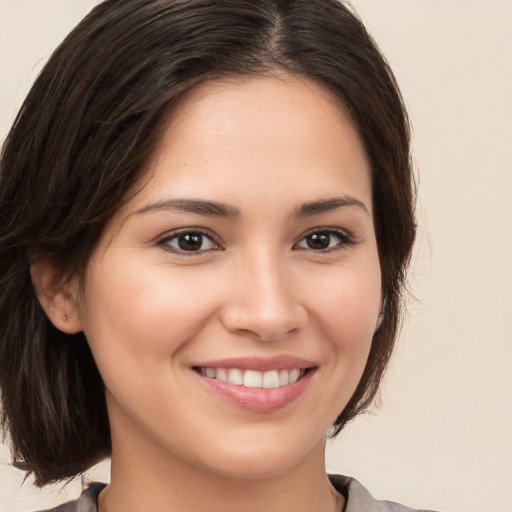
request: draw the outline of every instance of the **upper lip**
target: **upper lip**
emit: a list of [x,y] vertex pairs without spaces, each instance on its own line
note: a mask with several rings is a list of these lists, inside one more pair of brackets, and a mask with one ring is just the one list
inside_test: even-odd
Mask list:
[[299,357],[288,355],[280,355],[271,357],[238,357],[212,360],[193,365],[194,367],[213,368],[235,368],[243,370],[253,370],[262,372],[274,370],[294,369],[292,368],[306,369],[318,366],[315,362]]

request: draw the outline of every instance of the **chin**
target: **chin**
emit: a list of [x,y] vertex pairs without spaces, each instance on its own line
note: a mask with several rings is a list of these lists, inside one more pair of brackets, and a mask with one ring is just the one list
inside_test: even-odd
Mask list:
[[220,467],[215,467],[215,472],[221,476],[232,479],[247,480],[259,480],[278,477],[288,473],[300,465],[301,460],[295,457],[289,458],[276,457],[271,459],[254,456],[246,458],[242,460],[239,459],[228,461]]
[[248,480],[272,478],[286,474],[298,469],[308,460],[318,458],[320,464],[324,465],[325,437],[310,445],[299,440],[294,442],[289,438],[285,441],[270,437],[253,442],[243,443],[239,451],[234,451],[232,444],[230,450],[223,453],[218,452],[207,462],[203,460],[204,467],[225,477]]

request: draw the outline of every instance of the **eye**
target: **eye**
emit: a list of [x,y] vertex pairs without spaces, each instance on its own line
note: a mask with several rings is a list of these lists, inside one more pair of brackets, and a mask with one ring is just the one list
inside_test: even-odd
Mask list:
[[328,252],[329,251],[338,249],[355,244],[355,242],[350,235],[343,231],[332,229],[317,229],[308,233],[300,240],[295,244],[294,248]]
[[221,249],[214,241],[212,237],[200,231],[194,230],[188,230],[186,231],[181,231],[166,237],[159,242],[159,246],[160,244],[174,252],[181,253],[199,253],[210,250]]

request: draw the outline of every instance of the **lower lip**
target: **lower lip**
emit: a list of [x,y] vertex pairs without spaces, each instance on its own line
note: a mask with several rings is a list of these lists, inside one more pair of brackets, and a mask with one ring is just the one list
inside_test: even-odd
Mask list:
[[207,388],[221,398],[240,408],[259,413],[269,413],[282,409],[299,398],[306,389],[315,370],[310,368],[299,380],[292,384],[276,388],[253,388],[232,384],[207,377],[195,372]]

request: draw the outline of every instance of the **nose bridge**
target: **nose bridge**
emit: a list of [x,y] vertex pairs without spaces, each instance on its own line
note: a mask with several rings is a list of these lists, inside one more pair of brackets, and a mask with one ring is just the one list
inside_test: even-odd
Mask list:
[[288,261],[286,257],[277,251],[261,249],[243,258],[236,270],[234,291],[230,301],[226,306],[223,317],[224,324],[231,331],[249,333],[263,340],[272,340],[281,338],[303,326],[305,319],[305,312],[295,291]]

